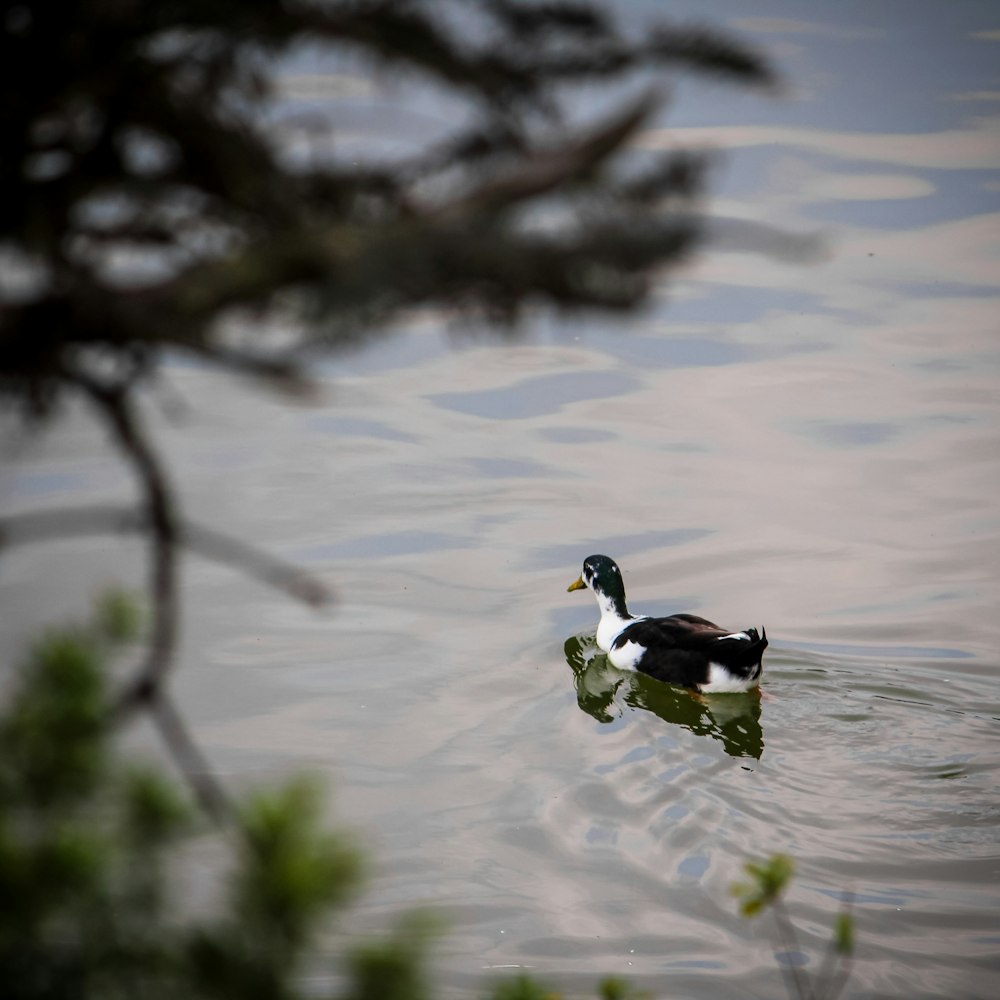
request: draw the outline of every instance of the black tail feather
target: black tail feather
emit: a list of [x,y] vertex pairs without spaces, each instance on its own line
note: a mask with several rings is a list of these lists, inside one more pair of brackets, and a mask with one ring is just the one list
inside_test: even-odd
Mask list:
[[712,658],[727,667],[736,669],[752,667],[760,662],[762,655],[768,644],[765,628],[762,636],[753,628],[748,628],[744,631],[750,638],[750,642],[740,639],[735,639],[724,637],[717,639],[712,648]]

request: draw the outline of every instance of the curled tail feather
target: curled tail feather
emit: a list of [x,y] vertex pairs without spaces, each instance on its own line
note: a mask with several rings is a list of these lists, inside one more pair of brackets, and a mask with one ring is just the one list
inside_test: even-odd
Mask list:
[[726,636],[717,640],[713,647],[713,657],[717,657],[719,661],[733,667],[748,667],[759,663],[764,651],[768,645],[765,628],[762,635],[754,628],[747,628],[744,633],[749,637],[750,641]]

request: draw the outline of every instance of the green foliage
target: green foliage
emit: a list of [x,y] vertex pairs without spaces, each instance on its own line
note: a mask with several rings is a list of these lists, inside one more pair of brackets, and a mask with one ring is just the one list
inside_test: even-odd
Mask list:
[[114,646],[134,641],[139,638],[142,625],[142,612],[137,602],[129,592],[115,588],[109,588],[101,594],[96,603],[94,614],[94,624],[99,635],[107,642]]
[[0,723],[0,790],[4,803],[21,801],[32,809],[41,823],[47,810],[73,806],[93,792],[104,761],[105,746],[101,736],[104,705],[99,645],[90,631],[70,628],[49,632],[37,640],[22,671],[22,684],[13,694],[8,711]]
[[604,1000],[649,1000],[650,994],[644,991],[638,990],[626,981],[617,977],[609,977],[600,983],[600,997]]
[[186,830],[190,821],[190,816],[186,805],[180,798],[175,787],[160,774],[151,770],[132,769],[124,775],[122,803],[124,811],[122,830],[128,841],[139,850],[154,850]]
[[[745,870],[752,881],[732,885],[731,891],[740,901],[741,911],[748,919],[770,908],[773,912],[782,946],[786,951],[800,951],[796,933],[782,898],[794,875],[794,862],[784,854],[775,854],[763,863],[746,863]],[[790,967],[785,971],[790,997],[802,1000],[834,1000],[842,991],[850,974],[854,945],[854,922],[852,914],[846,909],[838,914],[834,926],[834,933],[818,971],[810,977],[805,971]]]
[[[5,1000],[82,997],[293,997],[300,994],[295,982],[326,919],[351,896],[359,881],[358,856],[344,836],[323,830],[321,799],[315,786],[298,780],[270,795],[256,794],[242,808],[229,894],[221,892],[218,913],[196,918],[174,892],[175,850],[201,823],[170,780],[151,766],[126,765],[115,744],[107,655],[136,633],[138,616],[133,603],[121,593],[102,596],[88,624],[50,631],[34,644],[21,667],[0,723],[0,976]],[[412,964],[417,947],[399,953]]]
[[776,854],[763,864],[747,863],[744,870],[751,878],[752,882],[736,884],[732,888],[733,894],[742,900],[740,908],[744,916],[752,917],[772,906],[787,886],[794,874],[794,864],[791,858],[782,854]]
[[523,974],[498,984],[491,995],[491,1000],[561,1000],[561,996],[531,977]]
[[843,912],[838,915],[835,925],[835,945],[838,952],[843,955],[852,955],[854,950],[854,921],[851,913]]
[[[136,634],[139,618],[132,599],[114,592],[99,598],[89,623],[48,632],[29,651],[0,721],[0,983],[4,1000],[86,1000],[91,997],[156,1000],[297,1000],[307,995],[303,977],[326,964],[319,937],[359,888],[361,857],[348,836],[325,828],[322,796],[316,783],[299,778],[272,792],[254,792],[236,807],[234,827],[219,836],[230,851],[205,891],[210,903],[193,907],[177,890],[192,873],[178,860],[178,849],[193,836],[205,836],[204,819],[180,794],[174,781],[118,749],[108,656]],[[336,991],[307,990],[310,998],[337,996],[341,1000],[429,1000],[434,995],[425,970],[427,952],[441,924],[424,913],[411,913],[398,920],[389,934],[347,947],[336,964]],[[557,995],[527,976],[497,985],[494,1000],[551,1000]],[[639,996],[617,979],[601,984],[603,1000],[638,1000]]]
[[412,912],[399,920],[391,936],[384,940],[365,943],[354,951],[349,960],[352,977],[352,987],[346,992],[345,1000],[428,1000],[433,994],[428,983],[423,963],[429,945],[440,929],[440,923],[426,914]]
[[359,856],[342,835],[324,833],[318,786],[300,779],[275,794],[256,794],[242,811],[246,837],[234,885],[233,908],[240,914],[245,931],[275,949],[295,950],[309,943],[318,916],[343,904],[351,896],[359,881]]
[[[504,981],[496,985],[491,995],[491,1000],[562,1000],[562,995],[541,982],[525,974]],[[600,982],[598,988],[598,997],[602,1000],[649,1000],[650,994],[636,989],[625,980],[618,977],[608,977]]]
[[[30,649],[0,721],[0,976],[5,1000],[119,997],[147,1000],[299,1000],[303,975],[320,961],[319,935],[356,892],[360,881],[360,856],[346,835],[325,829],[321,795],[316,784],[299,778],[274,792],[251,794],[238,808],[226,890],[220,884],[212,912],[195,914],[175,890],[176,847],[200,829],[200,820],[170,780],[149,765],[123,764],[115,740],[107,655],[136,634],[138,614],[129,598],[117,593],[100,598],[90,623],[47,632]],[[430,1000],[433,994],[424,969],[427,951],[440,925],[422,913],[401,918],[389,935],[348,948],[339,965],[339,1000]],[[733,888],[747,917],[773,908],[785,943],[792,947],[795,937],[781,899],[795,872],[789,857],[777,854],[765,862],[745,865],[749,881]],[[845,983],[854,946],[853,919],[841,912],[817,988],[796,973],[792,995],[834,998]],[[532,977],[520,976],[495,985],[491,1000],[558,1000],[559,995]],[[611,977],[598,986],[601,1000],[642,1000],[646,995]]]
[[[89,624],[50,631],[34,644],[21,668],[0,724],[0,977],[8,999],[97,995],[133,979],[140,968],[147,977],[163,965],[164,952],[155,934],[157,909],[162,896],[162,850],[173,841],[186,814],[164,781],[119,774],[110,743],[110,717],[105,657],[128,633],[121,625],[125,600],[115,597],[116,614],[97,612]],[[111,607],[111,599],[101,602],[102,610]]]

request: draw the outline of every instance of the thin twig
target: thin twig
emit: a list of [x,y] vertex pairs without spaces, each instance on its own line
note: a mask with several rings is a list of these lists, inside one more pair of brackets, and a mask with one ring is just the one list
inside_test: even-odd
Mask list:
[[[177,544],[208,560],[225,565],[316,608],[333,600],[330,589],[318,579],[294,564],[280,559],[233,536],[198,523],[177,518]],[[9,546],[92,535],[113,534],[146,534],[149,524],[147,516],[134,508],[108,504],[34,511],[0,518],[0,553]]]
[[570,143],[566,143],[525,157],[516,169],[486,182],[467,195],[450,202],[431,213],[431,217],[461,217],[467,213],[480,213],[500,210],[549,193],[563,185],[578,181],[597,169],[625,143],[651,115],[659,104],[657,96],[651,92],[640,97],[610,119]]
[[274,389],[291,398],[307,402],[316,400],[320,394],[319,383],[305,373],[299,363],[293,359],[273,356],[259,355],[237,349],[199,341],[181,344],[196,354],[230,371],[258,378]]
[[188,731],[181,715],[161,688],[147,705],[149,713],[178,769],[191,788],[201,806],[210,817],[222,825],[237,819],[237,811]]
[[[772,909],[782,946],[790,960],[794,957],[793,953],[801,952],[795,929],[782,899],[779,895],[773,900]],[[815,1000],[815,994],[807,975],[795,965],[789,963],[780,965],[786,978],[791,980],[794,985],[795,993],[801,1000]]]
[[[835,1000],[843,989],[849,976],[853,961],[851,954],[840,951],[838,944],[838,933],[828,942],[823,960],[816,975],[817,989],[817,1000]],[[843,901],[843,906],[839,916],[852,917],[854,892],[846,892]]]
[[851,974],[853,966],[853,959],[851,955],[842,956],[841,957],[842,961],[835,975],[831,977],[829,987],[823,995],[824,1000],[835,1000],[843,990]]

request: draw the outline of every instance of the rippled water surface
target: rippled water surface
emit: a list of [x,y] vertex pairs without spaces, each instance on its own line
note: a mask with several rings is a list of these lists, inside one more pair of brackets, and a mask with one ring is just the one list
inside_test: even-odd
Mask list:
[[[847,996],[984,998],[1000,994],[1000,615],[998,597],[998,375],[1000,371],[1000,13],[994,4],[836,4],[770,5],[750,19],[738,4],[711,3],[701,11],[759,41],[785,69],[792,91],[784,100],[683,85],[671,113],[678,140],[727,150],[716,179],[717,242],[639,317],[556,325],[542,316],[513,343],[472,336],[432,318],[324,369],[325,402],[298,409],[201,370],[172,367],[168,385],[187,405],[179,419],[154,418],[193,517],[241,533],[331,582],[339,597],[330,613],[311,613],[217,566],[186,565],[186,633],[177,690],[211,759],[237,784],[308,768],[334,782],[338,809],[372,846],[375,873],[351,930],[384,926],[401,907],[432,905],[452,921],[436,960],[447,995],[471,996],[488,976],[526,968],[581,996],[605,973],[623,974],[663,998],[781,996],[780,962],[816,967],[844,893],[853,893],[859,950]],[[591,645],[597,609],[588,593],[565,593],[588,553],[605,552],[620,561],[634,611],[696,611],[732,627],[767,625],[764,696],[693,697],[613,670]],[[82,606],[102,579],[141,580],[141,552],[126,542],[90,541],[13,551],[0,564],[5,640]],[[131,484],[84,420],[72,419],[35,442],[8,434],[0,500],[8,511],[119,497]],[[769,919],[742,920],[728,891],[745,860],[788,852],[799,866],[788,900],[803,952],[779,955]],[[374,134],[390,120],[394,142],[419,133],[425,118],[399,113],[391,81],[345,93],[307,61],[288,87]],[[748,222],[823,237],[823,253],[802,261],[744,252]],[[667,143],[666,119],[641,137],[649,149]]]

